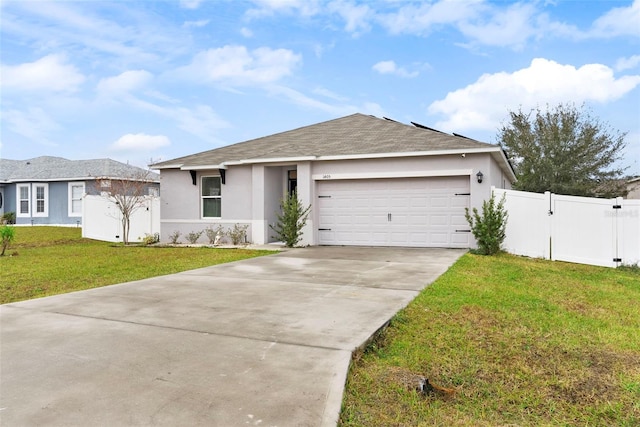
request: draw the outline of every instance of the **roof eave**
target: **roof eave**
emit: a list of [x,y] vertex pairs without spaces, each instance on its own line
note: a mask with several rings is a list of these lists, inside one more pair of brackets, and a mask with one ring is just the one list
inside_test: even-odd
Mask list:
[[152,169],[158,170],[167,169],[179,169],[185,164],[181,163],[177,163],[179,164],[172,164],[160,165],[162,164],[157,165],[153,164],[148,166]]
[[405,152],[372,153],[356,154],[349,154],[321,156],[301,156],[266,158],[253,158],[229,161],[225,161],[217,164],[197,164],[191,165],[182,163],[178,164],[170,164],[153,167],[161,170],[166,169],[197,170],[226,169],[229,166],[272,163],[280,163],[310,161],[326,161],[349,160],[389,158],[414,157],[448,155],[477,154],[488,153],[492,155],[512,182],[516,181],[515,173],[502,148],[498,146],[489,146],[491,147],[473,148],[464,148],[440,150]]

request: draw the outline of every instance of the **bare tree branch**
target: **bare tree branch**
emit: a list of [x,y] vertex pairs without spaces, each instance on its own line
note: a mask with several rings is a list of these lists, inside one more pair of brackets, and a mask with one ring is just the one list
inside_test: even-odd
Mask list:
[[150,196],[148,195],[149,189],[155,181],[152,179],[151,172],[147,171],[140,171],[142,172],[124,178],[96,177],[96,184],[101,191],[103,196],[114,203],[118,208],[121,214],[123,242],[125,245],[129,243],[129,233],[132,215],[139,209],[145,206]]

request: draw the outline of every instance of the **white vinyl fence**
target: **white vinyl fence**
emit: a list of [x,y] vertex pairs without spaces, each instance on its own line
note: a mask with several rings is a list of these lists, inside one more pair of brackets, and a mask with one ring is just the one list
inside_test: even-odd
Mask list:
[[586,264],[613,267],[623,264],[630,265],[640,263],[640,200],[617,199],[604,199],[559,195],[547,192],[542,194],[500,189],[492,189],[498,201],[506,194],[505,207],[509,215],[504,245],[504,249],[513,254]]
[[[111,242],[123,242],[122,227],[122,215],[115,203],[102,196],[94,195],[86,195],[83,200],[82,237]],[[160,197],[147,196],[143,206],[139,208],[132,214],[131,219],[129,237],[130,242],[141,241],[145,234],[154,234],[160,232]]]

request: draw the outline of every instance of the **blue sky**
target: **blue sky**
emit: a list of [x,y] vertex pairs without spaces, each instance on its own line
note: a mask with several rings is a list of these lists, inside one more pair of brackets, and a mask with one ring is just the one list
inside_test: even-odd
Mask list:
[[560,102],[586,103],[593,115],[616,131],[628,132],[624,162],[630,174],[640,175],[640,1],[534,1],[530,2],[358,0],[296,0],[70,1],[34,1],[0,0],[1,28],[1,158],[24,159],[45,155],[82,159],[107,157],[141,166],[153,161],[170,159],[359,112],[424,125],[495,144],[498,129],[508,118],[508,111],[555,105]]

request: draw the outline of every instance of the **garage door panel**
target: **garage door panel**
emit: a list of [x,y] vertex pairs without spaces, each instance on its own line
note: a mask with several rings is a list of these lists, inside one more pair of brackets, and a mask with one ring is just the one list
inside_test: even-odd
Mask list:
[[469,206],[469,196],[457,196],[451,199],[451,207],[456,208],[461,208],[463,209]]
[[449,224],[449,216],[445,215],[436,215],[434,214],[429,217],[429,221],[428,224],[433,227],[437,227],[448,226]]
[[410,203],[410,207],[413,208],[423,209],[427,207],[429,203],[427,198],[420,195],[415,197],[411,198]]
[[449,218],[451,218],[451,225],[453,225],[459,228],[462,227],[468,229],[469,225],[466,219],[463,215],[453,215]]
[[442,197],[431,197],[429,207],[434,208],[448,208],[449,206],[449,199],[450,198],[441,196]]
[[414,225],[419,227],[416,227],[417,228],[421,227],[423,225],[428,223],[428,215],[411,215],[408,220],[408,224],[413,226]]
[[328,229],[319,231],[319,243],[330,245],[360,245],[442,247],[469,247],[469,233],[456,234],[456,229],[465,228],[464,208],[468,206],[469,196],[456,196],[456,194],[469,192],[469,176],[459,177],[376,179],[322,181],[318,183],[318,194],[322,196],[318,201],[319,229]]
[[433,243],[437,245],[446,246],[448,246],[450,242],[449,235],[450,234],[445,232],[441,233],[437,233],[433,232],[434,233],[430,233],[429,240]]
[[470,233],[461,232],[461,233],[452,234],[451,236],[452,240],[451,239],[452,245],[468,245]]

